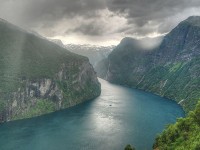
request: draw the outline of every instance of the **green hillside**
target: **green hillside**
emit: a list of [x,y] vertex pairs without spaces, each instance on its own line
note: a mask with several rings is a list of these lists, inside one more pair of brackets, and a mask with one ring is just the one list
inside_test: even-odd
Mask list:
[[156,138],[156,142],[154,144],[153,148],[157,150],[200,150],[200,106],[200,102],[199,102],[195,110],[190,112],[188,116],[185,118],[177,119],[179,120],[175,123],[177,124],[170,125],[164,130],[162,134],[161,134]]
[[200,21],[200,17],[189,17],[188,19],[182,22],[175,28],[163,38],[162,42],[157,46],[153,48],[151,47],[147,47],[147,42],[149,43],[156,39],[150,39],[145,42],[141,40],[137,40],[132,38],[124,38],[121,42],[111,53],[108,58],[107,63],[103,63],[99,64],[101,70],[97,71],[98,75],[103,78],[111,82],[115,83],[120,84],[154,93],[161,96],[171,99],[175,100],[182,105],[186,112],[195,108],[195,105],[200,97],[200,41],[200,27],[199,23]]
[[5,21],[0,21],[0,94],[0,122],[17,118],[18,119],[35,116],[47,113],[48,109],[42,108],[32,115],[29,114],[34,110],[39,108],[35,108],[41,103],[38,101],[43,101],[42,104],[46,103],[52,107],[51,111],[62,109],[71,106],[75,105],[86,100],[92,99],[100,94],[100,86],[95,73],[87,58],[70,52],[45,39],[25,31]]

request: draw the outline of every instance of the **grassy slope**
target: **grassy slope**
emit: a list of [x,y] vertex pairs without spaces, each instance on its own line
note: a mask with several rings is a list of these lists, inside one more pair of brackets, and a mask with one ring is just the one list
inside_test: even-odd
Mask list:
[[153,92],[159,95],[167,97],[171,99],[173,99],[179,102],[182,100],[186,100],[181,104],[186,111],[187,112],[194,109],[198,99],[199,99],[200,95],[200,90],[199,92],[200,84],[199,76],[200,74],[200,67],[199,65],[200,59],[195,59],[190,62],[185,63],[180,61],[172,63],[167,66],[159,66],[150,70],[147,74],[144,79],[137,87],[137,88],[146,89],[151,92]]

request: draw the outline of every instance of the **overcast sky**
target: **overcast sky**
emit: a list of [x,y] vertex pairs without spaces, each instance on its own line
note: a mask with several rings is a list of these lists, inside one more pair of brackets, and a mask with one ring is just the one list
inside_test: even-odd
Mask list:
[[200,15],[200,0],[0,0],[0,17],[24,28],[27,28],[33,30],[46,37],[57,38],[61,39],[65,43],[86,44],[107,45],[118,44],[121,39],[126,36],[138,38],[143,37],[153,37],[167,33],[181,21],[192,15]]

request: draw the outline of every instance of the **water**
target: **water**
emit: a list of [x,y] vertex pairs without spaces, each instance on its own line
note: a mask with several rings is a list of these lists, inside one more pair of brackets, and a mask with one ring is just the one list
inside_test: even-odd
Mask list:
[[0,125],[0,150],[122,150],[128,144],[132,144],[139,150],[150,150],[152,146],[155,136],[163,130],[166,124],[175,122],[176,118],[184,115],[184,113],[180,106],[174,102],[145,92],[111,84],[103,80],[100,80],[102,85],[102,93],[100,97],[69,109],[58,112],[35,118],[7,123]]

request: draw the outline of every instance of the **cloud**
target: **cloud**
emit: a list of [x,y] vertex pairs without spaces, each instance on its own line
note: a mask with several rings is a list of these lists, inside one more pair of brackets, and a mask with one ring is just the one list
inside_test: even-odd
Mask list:
[[101,24],[95,24],[95,21],[91,22],[87,24],[83,24],[80,26],[72,30],[67,31],[66,33],[72,32],[73,34],[73,32],[77,33],[77,32],[85,35],[98,36],[99,34],[99,36],[103,34],[103,27],[99,25]]
[[0,0],[1,4],[0,8],[1,16],[5,18],[13,21],[19,24],[32,25],[32,24],[43,23],[54,23],[64,18],[71,18],[75,16],[79,16],[90,17],[95,15],[95,11],[105,8],[105,6],[102,0],[71,0]]
[[110,11],[121,14],[123,14],[128,21],[128,24],[133,26],[132,31],[128,29],[127,33],[133,33],[146,36],[145,35],[150,33],[151,32],[155,32],[164,33],[168,32],[176,25],[181,21],[185,19],[191,15],[200,15],[200,11],[198,11],[200,7],[200,1],[198,0],[191,0],[189,3],[188,0],[126,0],[120,1],[122,0],[110,0],[112,1],[108,1],[107,5]]
[[94,39],[102,43],[102,41],[109,41],[118,40],[126,36],[136,37],[137,38],[155,35],[161,35],[168,32],[173,28],[181,21],[192,15],[200,15],[200,0],[123,0],[0,0],[0,17],[20,26],[34,30],[47,37],[60,37],[67,40],[67,36],[70,36],[80,42],[94,42]]

